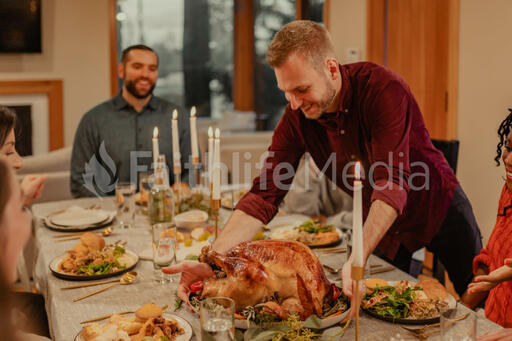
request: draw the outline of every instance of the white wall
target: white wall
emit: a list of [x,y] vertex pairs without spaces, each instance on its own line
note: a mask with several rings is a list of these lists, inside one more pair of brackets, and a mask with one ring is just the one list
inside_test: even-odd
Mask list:
[[349,62],[346,55],[348,49],[358,49],[360,53],[360,60],[364,60],[366,55],[366,0],[330,0],[329,19],[329,30],[331,34],[337,56],[341,60],[341,64]]
[[479,224],[486,242],[495,223],[499,197],[505,173],[502,164],[498,169],[493,161],[496,151],[498,125],[508,114],[507,108],[512,107],[512,46],[510,22],[512,15],[512,0],[461,0],[460,6],[459,94],[458,101],[458,138],[462,141],[459,159],[458,178],[471,201]]
[[108,0],[43,0],[42,7],[43,54],[7,54],[0,55],[0,80],[20,80],[63,79],[64,139],[65,145],[71,145],[73,141],[75,130],[82,115],[93,106],[110,97],[109,69]]

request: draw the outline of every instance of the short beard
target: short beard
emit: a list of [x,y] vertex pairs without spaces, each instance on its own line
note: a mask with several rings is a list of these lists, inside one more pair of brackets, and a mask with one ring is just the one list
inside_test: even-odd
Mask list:
[[327,93],[318,104],[319,108],[323,115],[326,111],[332,104],[335,101],[336,97],[336,89],[330,84],[328,80],[326,80],[326,86],[327,90],[326,91]]
[[152,86],[146,94],[142,94],[138,92],[135,86],[135,82],[136,83],[138,79],[137,79],[125,82],[125,87],[128,92],[136,98],[139,99],[145,99],[152,94],[155,87],[154,83]]

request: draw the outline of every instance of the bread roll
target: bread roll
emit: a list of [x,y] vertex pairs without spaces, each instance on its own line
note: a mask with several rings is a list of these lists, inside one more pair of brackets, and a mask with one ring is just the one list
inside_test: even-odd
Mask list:
[[429,280],[418,282],[416,286],[421,287],[428,298],[433,299],[444,300],[447,296],[447,292],[444,286],[438,282],[430,280]]
[[103,328],[97,323],[95,323],[84,327],[81,332],[81,336],[87,341],[93,340],[97,337],[102,334]]
[[372,293],[377,286],[381,287],[385,286],[389,286],[388,282],[382,279],[378,278],[370,278],[365,280],[366,291],[368,294]]
[[100,236],[94,233],[90,232],[87,232],[82,235],[80,239],[82,244],[93,250],[100,250],[104,248],[105,246],[105,240]]
[[152,303],[151,304],[147,304],[142,306],[138,309],[135,311],[136,321],[143,322],[147,321],[148,319],[153,318],[160,317],[163,313],[162,309],[158,306]]
[[73,253],[78,257],[82,257],[86,256],[89,252],[89,249],[83,244],[75,244],[71,250],[69,252]]
[[130,335],[137,334],[141,328],[142,327],[142,323],[138,322],[135,321],[135,318],[131,317],[123,317],[117,314],[115,314],[110,317],[110,322],[115,324],[122,330],[126,332]]

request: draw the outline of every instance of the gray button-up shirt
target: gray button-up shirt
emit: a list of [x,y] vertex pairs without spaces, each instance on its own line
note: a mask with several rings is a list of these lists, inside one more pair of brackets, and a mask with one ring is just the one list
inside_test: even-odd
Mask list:
[[160,154],[164,154],[170,171],[170,184],[174,183],[174,176],[172,172],[172,153],[171,116],[174,109],[178,109],[178,123],[182,170],[182,181],[188,182],[189,176],[191,145],[190,138],[189,115],[180,107],[160,98],[153,96],[140,114],[119,95],[102,103],[92,109],[83,116],[76,132],[71,161],[71,190],[74,197],[78,197],[98,195],[102,196],[114,194],[116,181],[125,182],[129,181],[137,183],[138,173],[147,170],[151,170],[152,158],[152,141],[154,126],[159,128],[159,148]]

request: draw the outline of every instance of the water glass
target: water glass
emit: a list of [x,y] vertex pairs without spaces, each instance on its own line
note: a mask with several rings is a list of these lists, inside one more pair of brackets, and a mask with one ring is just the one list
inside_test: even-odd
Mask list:
[[149,171],[145,172],[143,172],[139,173],[139,192],[141,196],[141,198],[145,198],[145,202],[147,202],[147,198],[149,197],[149,193],[151,190],[153,184],[153,180],[152,177],[153,173]]
[[176,240],[177,230],[175,225],[171,223],[157,223],[152,226],[152,240],[154,275],[154,280],[159,283],[174,282],[173,275],[165,274],[160,270],[163,268],[172,265],[176,263]]
[[115,188],[117,211],[117,218],[120,228],[128,228],[132,227],[134,223],[135,205],[135,194],[136,188],[135,184],[127,182],[120,182],[116,184]]
[[466,313],[460,309],[450,309],[446,308],[441,311],[440,318],[441,340],[444,341],[476,341],[477,316],[474,312],[470,311],[468,316],[461,320],[455,319]]
[[207,298],[201,301],[200,312],[201,340],[204,341],[230,341],[234,340],[235,331],[234,324],[235,303],[232,299],[223,297],[210,297],[212,298]]

